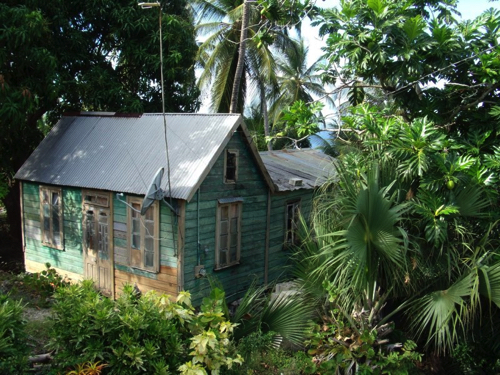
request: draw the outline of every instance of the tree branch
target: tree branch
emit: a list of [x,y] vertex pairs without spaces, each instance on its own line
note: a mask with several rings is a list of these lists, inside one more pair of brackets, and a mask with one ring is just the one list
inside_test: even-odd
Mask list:
[[499,84],[490,85],[476,100],[465,105],[457,107],[457,108],[452,111],[451,110],[450,120],[451,120],[455,117],[462,111],[466,110],[477,105],[482,102],[485,97],[497,88],[499,87]]

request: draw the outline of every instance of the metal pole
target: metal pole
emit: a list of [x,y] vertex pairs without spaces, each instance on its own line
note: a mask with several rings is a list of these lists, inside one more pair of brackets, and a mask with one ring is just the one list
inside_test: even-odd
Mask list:
[[170,171],[169,154],[167,132],[167,127],[165,109],[164,86],[163,60],[163,55],[162,24],[162,10],[160,5],[159,10],[159,23],[160,45],[160,57],[161,83],[162,105],[162,111],[164,127],[164,136],[166,152],[167,166],[167,176],[168,180],[169,196],[170,204],[172,207],[172,195],[171,184]]

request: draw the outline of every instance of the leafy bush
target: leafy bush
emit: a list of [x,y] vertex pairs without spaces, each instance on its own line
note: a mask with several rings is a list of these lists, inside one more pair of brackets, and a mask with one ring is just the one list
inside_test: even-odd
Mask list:
[[322,317],[322,323],[317,325],[311,334],[311,338],[306,343],[310,349],[308,353],[314,356],[314,361],[321,372],[331,373],[333,372],[369,374],[387,373],[394,374],[406,374],[416,371],[416,362],[421,360],[422,355],[415,351],[417,346],[414,341],[408,340],[403,344],[390,342],[390,335],[393,331],[394,323],[386,323],[381,317],[381,310],[385,303],[385,298],[376,293],[370,298],[365,298],[364,304],[348,314],[344,311],[339,301],[341,297],[338,289],[330,282],[324,282],[323,285],[329,296],[326,306],[327,311]]
[[46,263],[46,270],[36,273],[26,273],[19,276],[20,280],[26,288],[30,290],[39,297],[40,304],[44,305],[48,305],[56,289],[69,284],[51,267],[50,263]]
[[58,365],[63,368],[75,368],[85,362],[105,364],[102,373],[113,374],[136,374],[140,373],[167,374],[169,370],[179,369],[184,374],[205,374],[207,369],[215,373],[222,366],[231,366],[233,362],[240,363],[239,357],[233,359],[226,356],[230,346],[230,336],[234,325],[226,321],[221,310],[224,293],[219,290],[214,290],[210,298],[206,298],[199,313],[195,314],[191,305],[189,292],[182,292],[174,303],[166,296],[150,292],[144,295],[138,295],[130,285],[124,287],[122,294],[115,302],[98,294],[89,280],[79,285],[70,285],[57,291],[55,297],[53,324],[50,346],[56,351],[55,358]]
[[46,270],[38,273],[24,273],[16,274],[9,272],[2,272],[0,276],[4,284],[4,287],[8,289],[12,299],[19,300],[21,299],[30,305],[33,305],[37,307],[49,307],[52,301],[52,297],[56,289],[69,284],[51,267],[50,263],[46,263]]
[[262,333],[260,332],[254,332],[241,339],[236,349],[243,357],[245,361],[242,366],[235,371],[227,371],[226,374],[281,374],[285,375],[308,374],[314,373],[315,367],[310,357],[302,351],[292,352],[279,348],[281,340],[276,340],[280,336],[273,332]]
[[194,350],[189,354],[193,356],[191,361],[179,367],[179,369],[183,375],[201,375],[207,373],[205,369],[211,370],[211,374],[217,375],[222,366],[226,366],[231,370],[233,363],[241,365],[242,359],[240,355],[236,355],[236,358],[230,358],[228,355],[230,351],[230,337],[236,325],[226,320],[225,313],[225,293],[219,289],[212,289],[210,297],[204,298],[199,313],[192,319],[188,325],[189,330],[194,336],[190,339],[191,343],[189,347]]
[[500,373],[500,359],[498,355],[498,350],[492,343],[485,340],[487,342],[469,343],[458,344],[454,349],[452,355],[454,359],[463,373],[471,375],[490,373],[491,374],[496,374]]
[[24,328],[26,323],[22,316],[23,308],[20,301],[13,301],[6,296],[0,294],[0,374],[19,374],[26,370],[28,349],[26,345],[26,340]]
[[420,361],[422,357],[419,353],[415,352],[416,344],[410,340],[406,341],[404,345],[396,344],[382,346],[377,336],[377,331],[365,329],[357,332],[347,325],[337,322],[333,324],[325,324],[317,326],[308,342],[310,348],[309,353],[314,356],[313,360],[321,373],[340,373],[373,374],[397,374],[402,375],[416,372],[416,361]]

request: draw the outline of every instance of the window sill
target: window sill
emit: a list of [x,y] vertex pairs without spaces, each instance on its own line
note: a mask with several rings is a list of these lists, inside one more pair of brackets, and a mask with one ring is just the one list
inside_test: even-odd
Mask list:
[[131,266],[128,267],[128,268],[134,271],[137,271],[147,273],[152,275],[156,275],[160,273],[159,271],[150,270],[137,267]]
[[218,267],[214,267],[213,271],[216,272],[223,271],[223,270],[237,266],[241,264],[240,261],[238,261],[228,265],[226,265]]
[[56,250],[60,251],[64,251],[64,247],[61,246],[59,247],[53,244],[49,243],[41,242],[43,246]]

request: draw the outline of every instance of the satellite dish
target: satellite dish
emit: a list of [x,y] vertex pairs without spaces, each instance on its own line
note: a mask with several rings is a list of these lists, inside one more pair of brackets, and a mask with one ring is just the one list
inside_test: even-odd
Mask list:
[[161,188],[161,181],[164,173],[164,169],[162,166],[156,173],[153,179],[143,200],[141,207],[140,213],[144,216],[151,205],[157,200],[161,200],[165,197],[165,192]]

